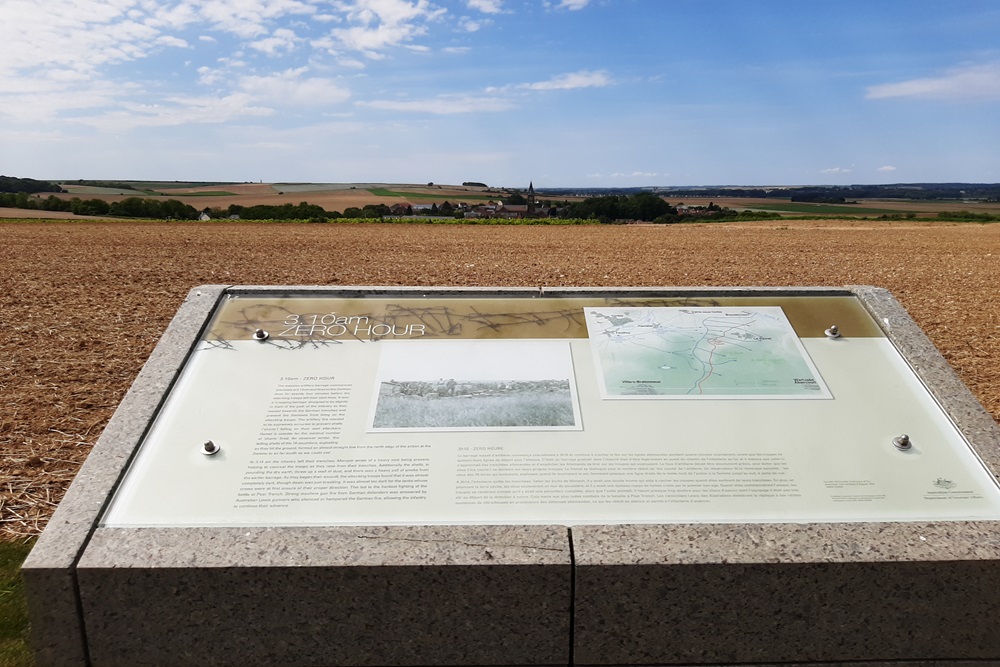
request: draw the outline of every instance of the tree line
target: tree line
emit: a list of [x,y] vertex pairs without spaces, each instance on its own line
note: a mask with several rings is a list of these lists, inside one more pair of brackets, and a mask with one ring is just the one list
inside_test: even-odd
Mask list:
[[49,192],[54,192],[58,193],[63,192],[61,187],[47,181],[43,181],[27,178],[19,178],[0,175],[0,193],[8,193],[12,194],[23,193],[31,194]]
[[87,216],[103,216],[166,219],[193,220],[199,218],[199,211],[193,207],[174,199],[163,200],[135,197],[131,197],[112,203],[96,198],[84,200],[78,197],[66,200],[52,195],[43,199],[30,196],[26,193],[22,192],[17,194],[7,193],[0,194],[0,207],[66,212]]
[[683,221],[704,220],[708,221],[749,220],[775,217],[770,213],[761,212],[739,211],[722,207],[711,202],[706,206],[685,207],[683,211],[665,201],[662,197],[650,192],[640,192],[628,195],[608,195],[588,198],[580,202],[570,203],[562,209],[561,216],[567,218],[576,218],[596,220],[606,224],[640,221],[662,224],[670,224]]

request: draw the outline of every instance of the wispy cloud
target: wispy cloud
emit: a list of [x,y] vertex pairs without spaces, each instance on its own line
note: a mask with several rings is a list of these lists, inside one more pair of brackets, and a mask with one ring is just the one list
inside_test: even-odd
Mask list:
[[121,108],[95,115],[78,117],[73,122],[107,132],[117,133],[141,127],[159,127],[196,124],[221,124],[251,116],[269,116],[275,113],[274,109],[255,105],[250,94],[235,93],[224,97],[206,96],[181,96],[169,97],[156,104],[126,104]]
[[271,107],[322,107],[339,104],[350,98],[351,94],[349,90],[323,78],[302,76],[308,71],[304,67],[267,76],[246,76],[241,78],[238,83],[240,91],[249,95],[252,101],[259,104],[265,104]]
[[662,176],[657,172],[653,172],[633,171],[631,172],[615,172],[610,174],[610,177],[615,178],[652,178]]
[[825,174],[840,175],[844,175],[849,174],[853,172],[853,168],[835,167],[820,170],[820,173]]
[[459,19],[458,26],[460,30],[471,33],[479,31],[484,26],[489,24],[490,20],[474,20],[468,17],[463,17]]
[[295,32],[289,29],[280,28],[275,30],[271,36],[266,38],[260,39],[249,43],[249,47],[269,55],[276,55],[282,51],[288,52],[294,50],[297,44],[303,40],[297,36]]
[[897,170],[896,166],[886,165],[877,169],[878,172],[886,173],[890,173]]
[[939,76],[913,79],[895,83],[882,84],[869,87],[865,96],[869,99],[910,98],[955,101],[993,101],[1000,100],[1000,63],[990,63],[953,68]]
[[616,181],[628,180],[633,181],[640,179],[646,180],[656,178],[665,178],[671,175],[668,173],[653,172],[639,170],[629,171],[613,172],[608,174],[600,173],[586,173],[584,178],[596,180],[602,180],[613,179]]
[[379,59],[385,49],[410,43],[414,38],[427,34],[426,23],[439,19],[447,13],[447,9],[435,7],[426,0],[418,0],[411,2],[404,0],[355,0],[351,2],[339,2],[335,5],[344,11],[350,27],[333,29],[331,33],[344,49],[357,51],[372,59]]
[[419,112],[440,115],[448,115],[484,112],[497,112],[509,110],[515,107],[513,101],[500,97],[453,96],[449,95],[425,100],[378,100],[358,102],[359,106],[382,110]]
[[182,3],[197,9],[198,17],[209,22],[214,29],[248,39],[258,38],[269,33],[268,24],[273,20],[287,16],[303,16],[316,14],[316,7],[310,3],[297,0],[241,0],[237,3],[230,0],[182,0]]
[[503,0],[467,0],[467,4],[470,9],[477,10],[484,13],[493,14],[501,13],[503,10]]
[[[610,76],[605,72],[583,71],[556,76],[546,81],[486,88],[482,94],[461,94],[457,93],[442,95],[433,98],[416,100],[397,99],[389,100],[376,100],[357,102],[358,105],[376,109],[399,111],[412,111],[442,115],[470,113],[506,111],[517,107],[517,100],[527,94],[525,91],[542,91],[565,90],[607,86],[612,82]],[[453,52],[462,53],[465,49],[454,49]]]
[[606,71],[582,71],[560,75],[545,81],[523,84],[519,88],[541,91],[548,90],[566,90],[583,88],[602,87],[610,85],[612,80]]
[[5,118],[11,121],[35,124],[50,120],[61,114],[86,112],[87,113],[114,105],[119,96],[135,93],[135,85],[115,85],[105,82],[94,82],[84,86],[77,85],[74,81],[68,84],[40,78],[30,85],[24,84],[0,93],[0,118]]
[[568,9],[572,11],[580,10],[584,8],[588,5],[590,0],[562,0],[557,6],[557,8]]

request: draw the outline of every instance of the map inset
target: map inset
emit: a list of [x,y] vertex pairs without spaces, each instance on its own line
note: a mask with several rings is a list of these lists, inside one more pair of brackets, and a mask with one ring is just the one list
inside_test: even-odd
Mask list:
[[603,398],[791,398],[806,399],[832,397],[780,307],[615,307],[617,308],[585,308],[586,321],[601,380]]

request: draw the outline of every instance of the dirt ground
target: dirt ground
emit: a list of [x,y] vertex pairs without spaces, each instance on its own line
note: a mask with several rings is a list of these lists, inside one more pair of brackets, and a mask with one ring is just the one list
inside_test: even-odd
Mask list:
[[563,286],[825,285],[870,284],[888,288],[901,301],[996,420],[1000,418],[1000,225],[854,222],[842,221],[609,227],[479,227],[475,226],[197,223],[0,222],[5,253],[0,269],[0,449],[0,539],[38,534],[190,287],[202,284],[245,284]]

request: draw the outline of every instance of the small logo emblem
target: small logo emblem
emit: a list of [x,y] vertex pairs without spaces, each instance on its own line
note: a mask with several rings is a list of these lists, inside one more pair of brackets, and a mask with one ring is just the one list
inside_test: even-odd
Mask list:
[[942,489],[951,489],[958,485],[954,482],[945,478],[940,477],[935,480],[936,481],[932,484],[936,487]]

